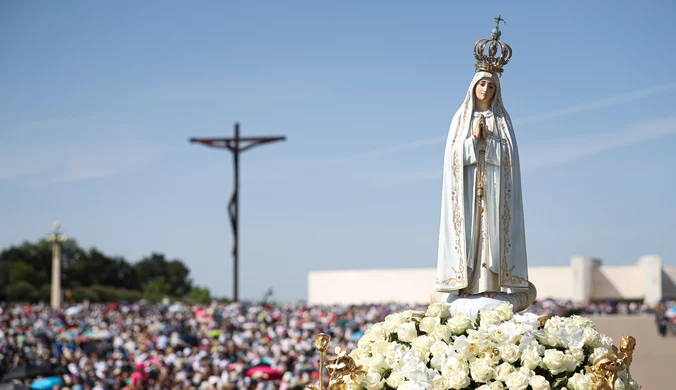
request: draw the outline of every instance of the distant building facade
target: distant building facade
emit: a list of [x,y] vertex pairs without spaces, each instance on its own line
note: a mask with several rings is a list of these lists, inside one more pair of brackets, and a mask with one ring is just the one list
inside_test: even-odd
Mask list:
[[[579,303],[584,303],[607,300],[631,300],[653,304],[663,298],[676,299],[676,266],[663,267],[660,255],[641,256],[634,265],[622,266],[606,266],[598,259],[576,256],[571,258],[570,266],[550,267],[529,267],[529,279],[538,289],[538,299],[564,299]],[[427,303],[432,292],[436,273],[436,269],[384,269],[380,270],[353,270],[311,271],[308,276],[308,304],[337,304],[400,303]]]

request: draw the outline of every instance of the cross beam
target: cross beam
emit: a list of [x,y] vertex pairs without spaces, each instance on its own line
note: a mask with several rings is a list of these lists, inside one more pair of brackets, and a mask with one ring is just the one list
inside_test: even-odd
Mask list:
[[233,232],[233,246],[232,253],[234,261],[233,266],[233,301],[239,301],[238,286],[238,280],[239,228],[239,203],[238,199],[239,185],[239,154],[256,146],[274,142],[287,140],[285,136],[259,137],[240,137],[239,123],[235,123],[235,134],[234,138],[190,138],[190,143],[200,143],[207,146],[218,148],[224,148],[233,153],[234,161],[234,190],[228,205],[228,211]]

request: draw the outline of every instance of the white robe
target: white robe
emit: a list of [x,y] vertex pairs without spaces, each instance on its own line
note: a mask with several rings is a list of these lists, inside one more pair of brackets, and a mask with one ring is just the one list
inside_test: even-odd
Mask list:
[[[499,243],[497,239],[490,239],[498,236],[499,189],[497,187],[500,177],[500,139],[495,133],[496,126],[492,112],[490,110],[483,112],[474,112],[469,129],[474,129],[480,115],[485,115],[488,132],[488,139],[476,139],[472,133],[464,140],[464,214],[472,218],[465,218],[466,244],[468,260],[468,284],[465,288],[471,293],[480,293],[486,291],[501,291],[499,281],[499,258],[494,255],[499,253]],[[479,198],[476,193],[477,181],[485,172],[483,199]],[[485,153],[479,153],[483,149]]]
[[[486,291],[501,291],[505,292],[528,287],[526,247],[518,153],[511,122],[502,102],[499,79],[489,73],[479,71],[473,79],[462,107],[456,113],[451,124],[445,152],[441,216],[436,285],[437,291],[452,291],[467,288],[471,294]],[[490,77],[495,82],[496,88],[490,111],[484,113],[490,133],[487,141],[475,139],[472,134],[476,122],[474,118],[474,87],[483,77]],[[476,169],[486,164],[484,229],[481,223],[478,200],[475,192]],[[481,146],[486,148],[485,159],[478,158]]]

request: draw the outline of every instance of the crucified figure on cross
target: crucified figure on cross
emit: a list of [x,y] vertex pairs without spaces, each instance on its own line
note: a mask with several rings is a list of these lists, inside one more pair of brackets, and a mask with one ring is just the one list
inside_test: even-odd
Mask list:
[[256,146],[268,143],[286,140],[285,136],[259,137],[240,137],[239,132],[239,123],[235,123],[235,138],[191,138],[189,142],[194,142],[201,143],[208,146],[218,148],[225,148],[233,153],[234,161],[234,190],[228,205],[228,212],[233,232],[233,240],[234,238],[232,253],[234,259],[233,274],[233,301],[238,301],[238,259],[239,247],[238,243],[239,209],[238,193],[239,189],[239,153],[243,152]]

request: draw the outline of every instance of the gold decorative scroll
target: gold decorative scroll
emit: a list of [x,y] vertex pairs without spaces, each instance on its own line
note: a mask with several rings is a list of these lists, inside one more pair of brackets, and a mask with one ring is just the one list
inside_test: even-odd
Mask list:
[[593,367],[585,366],[586,371],[592,374],[593,390],[614,390],[620,372],[626,371],[625,384],[625,389],[631,390],[631,377],[629,369],[633,359],[633,354],[636,344],[636,338],[624,335],[621,340],[619,348],[613,344],[612,349],[613,353],[607,353],[596,358],[593,363]]

